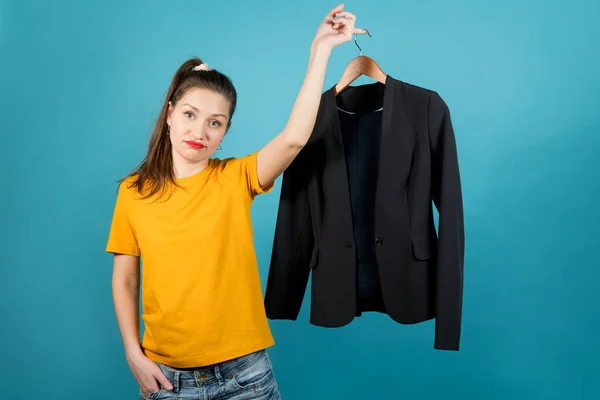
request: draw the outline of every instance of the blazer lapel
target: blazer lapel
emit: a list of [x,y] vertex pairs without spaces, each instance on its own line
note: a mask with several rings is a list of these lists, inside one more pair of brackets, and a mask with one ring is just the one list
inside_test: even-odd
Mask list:
[[376,207],[384,209],[394,209],[398,207],[397,196],[390,196],[390,193],[401,193],[407,186],[413,160],[416,133],[407,114],[408,106],[403,100],[403,83],[388,76],[385,89],[380,155],[376,199]]
[[[325,134],[324,137],[326,145],[325,158],[323,168],[323,186],[327,209],[326,214],[330,215],[331,221],[336,221],[340,223],[338,232],[345,232],[351,236],[353,232],[351,204],[344,148],[342,139],[342,135],[335,94],[333,85],[324,95],[324,110],[327,117]],[[343,244],[347,244],[349,238],[341,236],[335,239],[340,240]]]
[[[411,169],[414,145],[414,137],[413,129],[407,116],[402,97],[402,83],[387,74],[383,94],[382,127],[380,146],[380,157],[378,165],[378,177],[376,195],[376,206],[385,208],[390,207],[398,207],[395,196],[389,196],[390,191],[402,190],[406,185]],[[326,198],[326,202],[330,205],[327,214],[335,213],[338,217],[331,220],[341,221],[340,232],[353,232],[351,213],[350,195],[346,165],[346,160],[334,86],[324,93],[323,99],[324,123],[323,130],[326,147],[326,157],[323,167],[323,187]]]

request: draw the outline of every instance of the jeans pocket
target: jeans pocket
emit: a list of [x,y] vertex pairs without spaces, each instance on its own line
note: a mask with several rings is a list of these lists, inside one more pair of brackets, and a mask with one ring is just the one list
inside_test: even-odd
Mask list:
[[151,393],[147,396],[143,393],[141,389],[140,390],[139,392],[140,396],[140,400],[155,400],[160,398],[162,394],[164,389],[162,388],[157,392],[153,392]]
[[274,381],[273,373],[270,362],[265,353],[263,353],[258,361],[252,365],[242,370],[238,371],[230,376],[231,381],[240,389],[251,389],[255,392],[261,389],[268,388]]

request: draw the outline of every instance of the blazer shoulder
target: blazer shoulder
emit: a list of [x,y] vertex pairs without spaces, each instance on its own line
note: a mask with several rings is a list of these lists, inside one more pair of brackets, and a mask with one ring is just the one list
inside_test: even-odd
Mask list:
[[405,95],[413,101],[429,106],[432,105],[436,108],[440,107],[445,108],[446,104],[441,95],[437,91],[410,83],[402,81],[398,81]]

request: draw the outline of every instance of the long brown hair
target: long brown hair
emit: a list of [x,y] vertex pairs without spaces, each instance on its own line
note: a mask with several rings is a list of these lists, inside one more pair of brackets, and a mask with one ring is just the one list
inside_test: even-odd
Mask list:
[[130,187],[135,187],[140,194],[147,198],[159,192],[163,193],[168,184],[176,184],[173,168],[172,147],[167,131],[167,121],[169,102],[174,106],[190,89],[197,88],[208,89],[225,97],[230,103],[230,121],[234,113],[237,101],[237,93],[230,79],[225,75],[216,70],[204,71],[196,71],[192,68],[203,63],[201,59],[193,57],[182,64],[174,75],[150,138],[146,157],[133,171],[119,182],[130,177],[134,178]]

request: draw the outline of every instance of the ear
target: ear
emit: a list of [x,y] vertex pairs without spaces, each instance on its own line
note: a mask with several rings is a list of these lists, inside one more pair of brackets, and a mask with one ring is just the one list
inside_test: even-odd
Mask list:
[[171,115],[173,111],[173,106],[171,101],[170,100],[168,104],[167,117],[167,123],[170,127],[171,123]]

